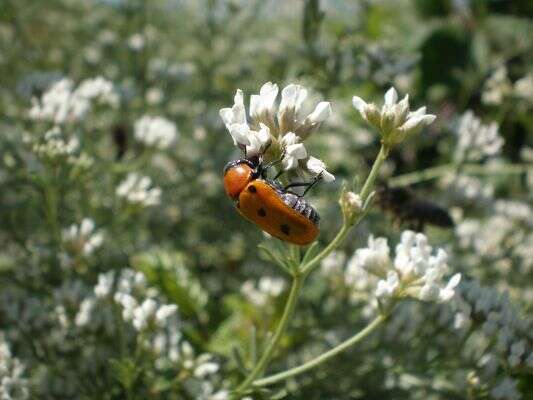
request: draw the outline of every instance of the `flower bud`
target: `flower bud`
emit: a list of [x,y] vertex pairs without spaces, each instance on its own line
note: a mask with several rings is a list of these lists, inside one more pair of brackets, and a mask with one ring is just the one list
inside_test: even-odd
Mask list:
[[348,191],[344,188],[341,194],[339,201],[343,214],[346,220],[351,224],[353,224],[357,218],[357,217],[361,215],[363,211],[363,203],[361,197],[353,192]]

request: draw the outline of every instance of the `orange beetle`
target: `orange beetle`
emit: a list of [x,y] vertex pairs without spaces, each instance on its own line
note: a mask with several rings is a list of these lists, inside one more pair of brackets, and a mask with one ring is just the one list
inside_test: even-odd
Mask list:
[[315,240],[319,232],[318,226],[319,218],[317,211],[300,196],[286,190],[290,187],[305,186],[309,188],[314,185],[318,178],[311,183],[296,183],[283,188],[274,181],[266,179],[263,175],[266,169],[258,160],[241,159],[228,163],[224,169],[224,187],[227,195],[236,202],[236,207],[240,214],[260,227],[265,231],[278,239],[298,245],[307,245]]

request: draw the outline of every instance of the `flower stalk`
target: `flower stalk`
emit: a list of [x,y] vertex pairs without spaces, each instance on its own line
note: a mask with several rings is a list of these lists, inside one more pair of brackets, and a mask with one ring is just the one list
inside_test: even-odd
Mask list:
[[264,386],[268,386],[301,374],[307,371],[317,367],[327,362],[339,354],[347,350],[360,342],[372,333],[385,322],[389,314],[380,314],[369,324],[362,330],[350,338],[326,352],[303,364],[280,373],[275,374],[258,380],[254,382],[254,386],[260,387]]
[[305,278],[297,273],[293,276],[291,288],[287,302],[284,309],[283,314],[274,334],[271,339],[266,349],[256,365],[247,377],[235,390],[234,397],[236,399],[240,397],[235,397],[246,392],[255,380],[264,370],[268,364],[274,353],[293,313]]
[[[237,387],[233,393],[233,399],[237,399],[251,387],[256,379],[266,368],[276,349],[282,336],[286,329],[294,311],[303,284],[308,275],[319,266],[322,260],[343,243],[351,228],[355,225],[363,218],[366,213],[362,213],[356,221],[352,221],[345,217],[341,228],[335,237],[322,251],[309,261],[304,263],[300,263],[299,267],[292,272],[292,283],[290,293],[285,306],[283,314],[274,334],[260,359],[253,369],[243,382]],[[372,191],[380,169],[389,152],[388,146],[382,145],[379,153],[363,186],[360,197],[366,201],[369,197]],[[345,347],[325,353],[322,356],[326,357],[317,364],[318,365],[355,344],[361,340],[369,334],[381,324],[386,317],[380,316],[370,325],[351,339],[345,343]],[[315,365],[310,367],[306,367],[305,371]]]
[[[457,171],[460,167],[455,163],[450,163],[406,174],[391,178],[388,182],[389,187],[392,187],[408,186],[422,182],[438,178]],[[533,169],[530,165],[524,164],[489,165],[477,164],[464,164],[460,166],[462,172],[474,175],[504,175],[523,174]]]

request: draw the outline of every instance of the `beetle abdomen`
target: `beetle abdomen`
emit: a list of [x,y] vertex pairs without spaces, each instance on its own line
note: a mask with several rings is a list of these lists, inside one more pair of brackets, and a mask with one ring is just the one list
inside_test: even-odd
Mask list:
[[292,193],[284,192],[280,193],[283,202],[310,220],[316,225],[318,225],[320,218],[318,212],[307,202],[302,198]]

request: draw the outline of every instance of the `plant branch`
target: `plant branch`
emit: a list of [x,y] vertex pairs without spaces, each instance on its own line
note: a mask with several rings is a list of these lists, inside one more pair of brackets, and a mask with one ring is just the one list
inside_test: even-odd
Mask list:
[[[459,165],[451,163],[429,168],[423,170],[405,174],[389,179],[389,186],[394,187],[408,186],[425,181],[435,179],[450,173],[454,173],[459,169]],[[517,174],[522,174],[533,170],[532,166],[525,164],[483,165],[485,164],[463,164],[460,168],[465,174],[480,175],[494,175]]]
[[[236,399],[247,391],[252,385],[257,377],[261,375],[267,366],[275,351],[293,313],[304,281],[309,274],[319,265],[322,260],[343,243],[351,228],[359,222],[366,213],[363,213],[361,217],[354,221],[350,220],[345,216],[343,220],[343,225],[335,237],[322,251],[309,261],[304,263],[300,263],[299,267],[293,272],[293,279],[290,293],[281,319],[272,338],[269,342],[267,347],[260,359],[248,376],[234,391],[231,398]],[[371,194],[380,169],[389,152],[389,148],[382,144],[381,148],[361,191],[360,195],[364,204]],[[374,329],[373,324],[379,325],[385,317],[378,317],[375,321],[357,335],[345,343],[348,347],[356,343],[361,340]],[[343,351],[343,346],[338,349],[336,348],[320,357],[325,357],[324,361],[337,354],[338,352]],[[295,258],[299,259],[299,254],[295,254],[291,247],[291,258]]]
[[335,347],[311,360],[301,365],[256,381],[254,382],[254,386],[267,386],[300,374],[319,366],[334,357],[360,342],[374,331],[387,319],[387,315],[380,315],[362,330],[355,335]]
[[269,343],[266,349],[258,362],[245,380],[239,385],[235,391],[237,395],[245,392],[252,384],[255,379],[263,372],[271,358],[287,326],[288,322],[292,316],[304,279],[301,275],[295,274],[292,281],[291,289],[283,314],[274,334]]

